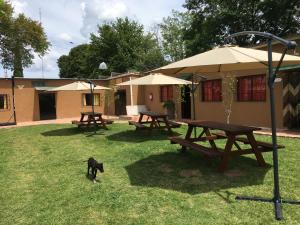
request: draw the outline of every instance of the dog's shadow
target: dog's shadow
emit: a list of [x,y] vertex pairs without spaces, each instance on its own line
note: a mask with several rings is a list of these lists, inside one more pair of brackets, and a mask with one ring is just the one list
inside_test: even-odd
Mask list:
[[97,180],[97,176],[94,180],[93,177],[93,175],[91,174],[86,174],[86,178],[90,181],[94,183],[101,183],[101,182],[98,178]]

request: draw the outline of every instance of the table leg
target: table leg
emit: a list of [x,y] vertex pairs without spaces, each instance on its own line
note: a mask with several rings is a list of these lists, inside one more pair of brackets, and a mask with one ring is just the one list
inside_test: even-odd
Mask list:
[[[138,122],[141,123],[143,118],[143,114],[140,113],[140,116]],[[147,120],[148,122],[148,119]]]
[[[185,138],[187,140],[189,140],[191,137],[193,130],[194,127],[190,125],[189,124],[188,128]],[[186,151],[186,147],[184,146],[182,146],[181,151],[184,152]]]
[[164,122],[166,125],[167,129],[169,133],[173,133],[172,132],[171,128],[166,117],[163,117]]
[[84,114],[81,114],[80,122],[83,122],[84,118]]
[[221,162],[218,168],[219,173],[220,172],[224,172],[225,169],[228,163],[230,157],[230,153],[235,140],[235,136],[233,135],[226,135],[228,136],[227,141],[224,152],[222,157]]
[[255,155],[258,162],[258,165],[261,166],[265,166],[266,164],[266,163],[263,157],[261,152],[259,152],[256,140],[255,139],[253,133],[249,133],[248,135],[247,133],[247,136],[249,143],[250,144]]
[[[209,140],[209,142],[211,146],[214,150],[217,150],[217,147],[214,141],[215,140]],[[211,134],[208,128],[204,128],[204,133],[205,131],[206,136],[211,136]]]
[[102,119],[102,115],[99,115],[99,120],[102,126],[105,130],[109,130],[108,129],[103,118]]

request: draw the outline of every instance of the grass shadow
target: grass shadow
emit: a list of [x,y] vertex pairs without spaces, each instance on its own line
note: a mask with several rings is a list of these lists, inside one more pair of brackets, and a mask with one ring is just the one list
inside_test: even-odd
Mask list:
[[64,128],[52,130],[41,133],[44,136],[69,136],[76,135],[82,133],[82,131],[76,127],[71,127],[67,128]]
[[114,141],[129,142],[133,142],[137,143],[138,142],[142,142],[152,140],[165,140],[169,138],[167,137],[174,136],[178,136],[182,135],[178,133],[173,131],[172,133],[162,130],[154,130],[150,132],[151,131],[145,130],[138,131],[134,130],[128,130],[112,134],[107,136],[106,138],[109,140]]
[[[231,160],[228,171],[240,171],[240,176],[237,176],[236,172],[234,176],[224,173],[218,173],[216,169],[219,162],[217,159],[212,161],[211,165],[208,165],[206,161],[198,155],[167,152],[159,155],[152,155],[144,159],[139,160],[132,164],[125,167],[126,170],[129,176],[131,185],[150,187],[155,187],[177,191],[192,194],[196,194],[210,192],[218,192],[231,188],[249,186],[263,184],[264,179],[266,174],[270,168],[270,165],[263,168],[257,166],[256,160],[245,157],[237,157]],[[224,200],[228,198],[228,193],[224,196]]]

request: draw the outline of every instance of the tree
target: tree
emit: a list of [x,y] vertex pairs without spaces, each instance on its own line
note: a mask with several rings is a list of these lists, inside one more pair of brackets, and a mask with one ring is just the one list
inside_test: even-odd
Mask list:
[[[226,43],[224,38],[230,34],[247,30],[251,30],[274,33],[278,36],[285,36],[300,32],[300,16],[297,12],[297,7],[300,7],[300,0],[284,0],[280,1],[274,0],[267,0],[263,1],[259,0],[250,0],[246,1],[242,0],[186,0],[184,7],[187,8],[192,17],[192,26],[185,34],[187,45],[189,55],[197,54],[211,48],[213,46]],[[245,46],[259,43],[259,37],[244,36],[236,39],[238,45]]]
[[59,58],[57,62],[60,69],[59,73],[60,77],[68,78],[79,77],[84,77],[88,78],[91,73],[90,72],[88,63],[88,59],[90,52],[90,45],[88,44],[83,44],[75,47],[71,49],[68,55],[64,55]]
[[106,62],[109,68],[109,72],[117,72],[121,73],[126,72],[129,70],[136,70],[143,71],[155,68],[164,64],[164,58],[158,43],[153,35],[149,34],[144,34],[144,27],[135,21],[132,21],[127,18],[123,19],[119,18],[116,21],[109,24],[105,24],[98,27],[98,34],[91,34],[91,46],[92,52],[90,61],[94,68],[98,68],[99,63],[103,61]]
[[46,52],[50,45],[48,41],[45,33],[40,23],[31,19],[26,17],[24,14],[20,14],[16,17],[12,16],[13,12],[13,8],[8,2],[4,1],[5,2],[1,5],[0,22],[0,57],[3,67],[13,71],[14,76],[23,77],[23,68],[29,67],[33,63],[32,59],[34,58],[33,52],[37,53],[39,56],[43,56]]
[[232,106],[234,99],[236,95],[236,85],[237,81],[235,76],[233,74],[227,73],[223,75],[222,84],[222,101],[226,118],[227,125],[228,124],[230,123],[230,118],[232,111]]
[[191,22],[191,16],[190,14],[186,12],[184,13],[173,10],[172,12],[172,16],[163,19],[163,21],[160,25],[162,38],[163,38],[162,42],[164,54],[173,62],[180,60],[186,57],[186,45],[184,37],[185,31],[190,28]]

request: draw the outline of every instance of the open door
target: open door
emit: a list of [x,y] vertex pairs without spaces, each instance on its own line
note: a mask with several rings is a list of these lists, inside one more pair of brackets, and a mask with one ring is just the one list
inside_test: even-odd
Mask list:
[[56,106],[55,93],[39,93],[39,102],[40,116],[40,120],[45,120],[56,119]]
[[191,90],[189,86],[185,85],[181,90],[182,97],[181,108],[181,118],[184,119],[191,119]]
[[119,116],[120,115],[127,115],[126,108],[126,90],[118,90],[115,94],[115,114]]

